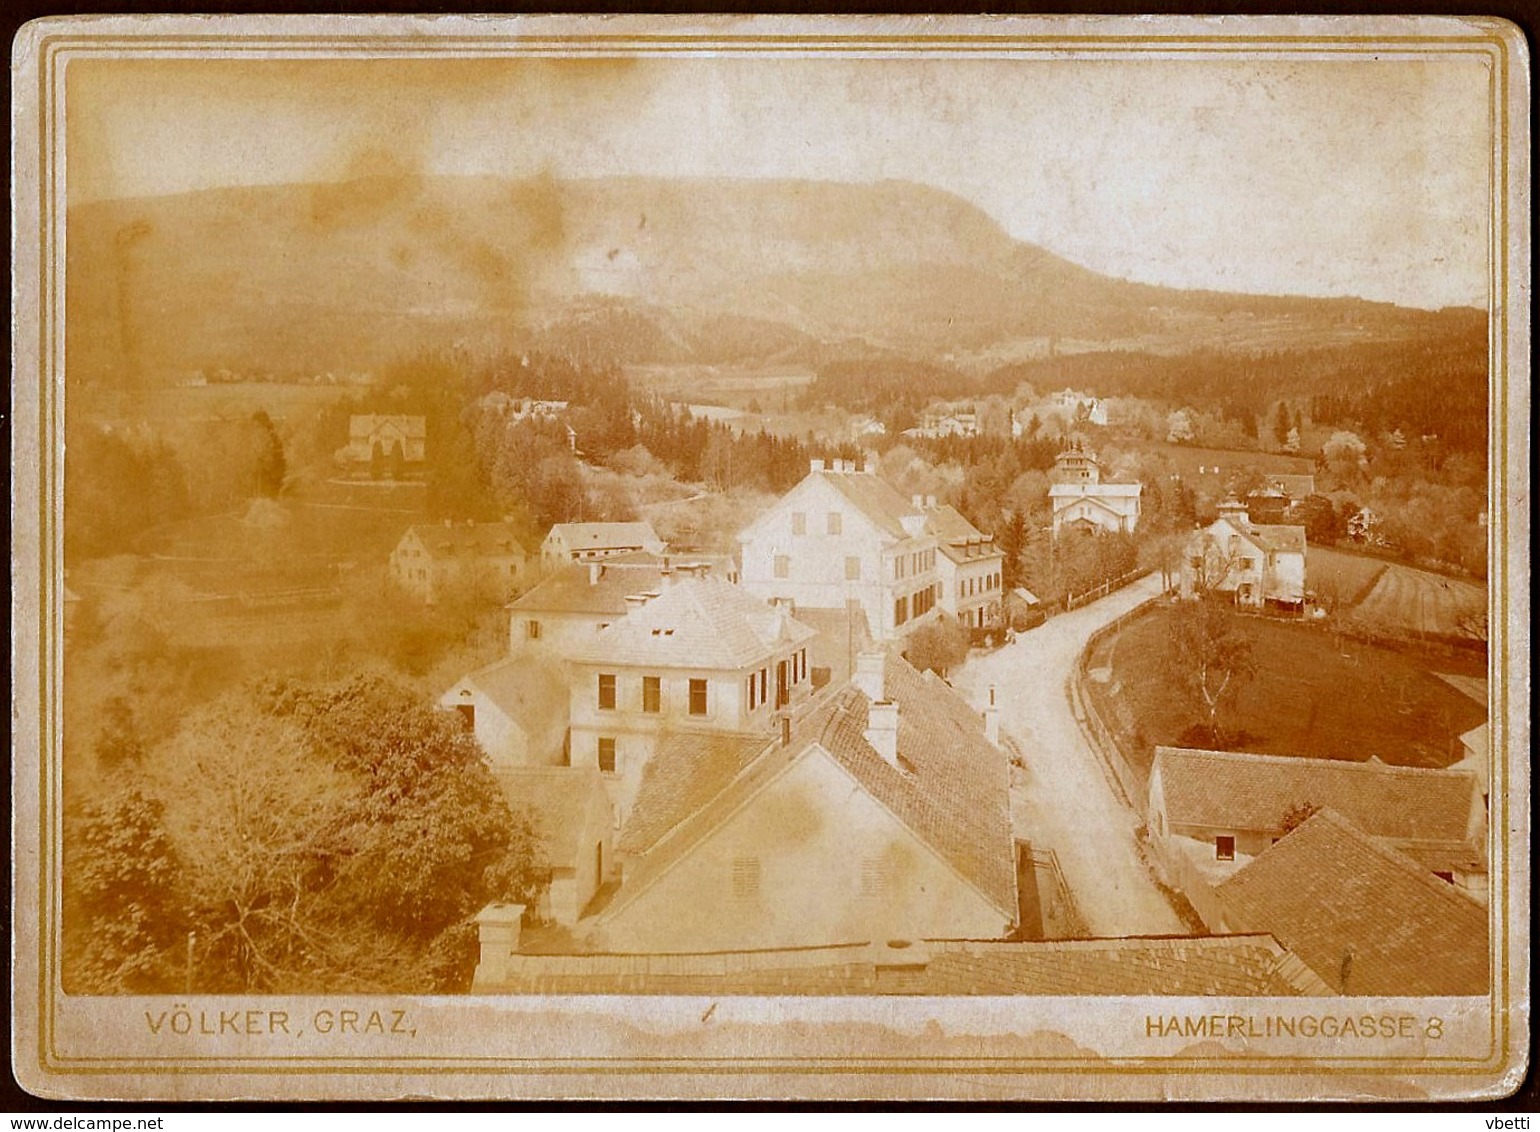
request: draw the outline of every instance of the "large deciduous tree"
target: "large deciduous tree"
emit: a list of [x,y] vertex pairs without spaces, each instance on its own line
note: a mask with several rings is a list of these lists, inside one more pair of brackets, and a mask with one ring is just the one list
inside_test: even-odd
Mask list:
[[1242,631],[1237,614],[1216,600],[1201,598],[1197,600],[1177,603],[1171,610],[1169,622],[1169,642],[1173,668],[1193,707],[1199,716],[1203,742],[1218,746],[1225,740],[1220,721],[1224,713],[1256,671],[1250,639]]

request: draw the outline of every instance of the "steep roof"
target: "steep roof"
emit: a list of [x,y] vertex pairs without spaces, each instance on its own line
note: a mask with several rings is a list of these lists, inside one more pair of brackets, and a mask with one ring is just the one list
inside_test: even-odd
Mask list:
[[407,534],[415,536],[431,558],[499,557],[526,557],[526,552],[510,524],[499,522],[483,523],[469,522],[452,524],[417,524],[408,529]]
[[1483,995],[1489,991],[1488,916],[1481,906],[1406,856],[1373,840],[1339,814],[1327,810],[1316,814],[1215,889],[1227,924],[1238,930],[1270,932],[1336,990],[1357,995]]
[[691,669],[742,669],[760,661],[777,649],[803,643],[815,635],[814,631],[736,585],[709,576],[674,582],[641,607],[632,610],[571,653],[572,660]]
[[1470,772],[1393,766],[1377,763],[1158,747],[1152,772],[1160,776],[1168,823],[1265,832],[1281,830],[1284,812],[1303,804],[1335,809],[1370,835],[1405,841],[1465,841],[1477,779]]
[[1246,524],[1246,531],[1266,549],[1276,552],[1304,554],[1306,548],[1306,532],[1303,526],[1259,524]]
[[885,953],[867,942],[821,947],[683,954],[603,954],[516,955],[504,982],[477,988],[529,994],[862,995],[1155,995],[1293,996],[1330,994],[1330,988],[1272,937],[1264,934],[1197,938],[1138,938],[1065,941],[1001,942],[942,941],[917,944],[911,951]]
[[[898,655],[890,655],[885,662],[885,695],[898,705],[898,768],[885,761],[865,739],[869,700],[851,684],[831,692],[794,724],[790,743],[762,739],[757,757],[747,749],[691,749],[688,756],[710,765],[655,772],[666,777],[648,798],[669,798],[666,820],[653,813],[633,811],[622,838],[653,846],[629,873],[608,912],[616,912],[708,837],[761,789],[815,747],[827,752],[864,790],[975,887],[1009,920],[1017,916],[1013,835],[1010,820],[1006,755],[984,739],[981,719],[960,696],[932,674],[920,674]],[[687,792],[693,812],[671,802]],[[630,835],[630,823],[644,822],[644,833]],[[684,814],[671,829],[657,831],[676,814]],[[724,784],[712,795],[709,785]]]
[[1275,487],[1290,499],[1301,499],[1315,492],[1315,483],[1313,474],[1293,474],[1275,473],[1267,476],[1266,480],[1268,487]]
[[[927,531],[938,538],[938,546],[942,553],[955,562],[976,561],[988,558],[1003,558],[1003,552],[956,509],[945,503],[926,509]],[[974,553],[968,554],[968,545],[973,544]]]
[[1050,486],[1049,492],[1050,498],[1094,498],[1099,496],[1109,498],[1125,498],[1138,497],[1142,492],[1142,484],[1110,483],[1087,484],[1071,483],[1058,483]]
[[884,533],[900,540],[912,537],[903,525],[903,518],[922,514],[901,493],[874,472],[833,472],[825,470],[810,473],[808,479],[820,479],[834,489]]
[[594,522],[554,524],[548,533],[547,538],[558,534],[570,550],[588,550],[633,547],[646,547],[662,543],[649,521],[633,521],[629,522]]
[[649,851],[657,842],[716,797],[767,748],[769,737],[689,732],[665,737],[644,767],[637,794],[618,843],[620,851],[639,854]]
[[548,868],[574,868],[581,853],[588,853],[588,845],[581,844],[587,812],[596,799],[605,797],[600,771],[592,767],[503,767],[492,770],[512,809],[523,809],[530,817],[540,842],[539,857]]
[[387,426],[393,426],[408,438],[426,438],[426,417],[418,415],[357,414],[350,416],[349,437],[366,438],[378,430]]
[[602,563],[568,565],[551,575],[509,605],[510,609],[525,612],[548,612],[620,617],[627,612],[626,595],[660,590],[662,576],[661,559],[656,559],[657,565],[624,563],[609,559]]

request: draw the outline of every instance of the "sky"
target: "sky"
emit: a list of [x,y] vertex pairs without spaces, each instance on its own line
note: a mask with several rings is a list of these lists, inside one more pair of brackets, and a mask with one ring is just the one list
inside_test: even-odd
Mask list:
[[738,55],[635,59],[488,59],[252,61],[74,61],[67,84],[67,175],[70,201],[163,194],[230,185],[331,180],[378,172],[574,176],[637,175],[916,181],[949,190],[981,207],[1012,235],[1109,275],[1159,284],[1278,294],[1349,295],[1422,307],[1487,304],[1490,128],[1487,63],[1481,57],[1282,59],[1203,56],[1116,58],[774,58]]

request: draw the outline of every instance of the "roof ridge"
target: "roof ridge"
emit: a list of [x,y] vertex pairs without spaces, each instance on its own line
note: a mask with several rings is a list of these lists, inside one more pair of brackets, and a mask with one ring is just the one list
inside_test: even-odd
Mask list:
[[1474,776],[1472,771],[1457,769],[1454,763],[1446,767],[1414,767],[1376,761],[1373,757],[1363,760],[1336,759],[1255,752],[1239,752],[1156,745],[1156,759],[1164,752],[1182,756],[1192,755],[1244,762],[1264,761],[1278,765],[1313,765],[1372,772],[1377,774],[1394,773],[1440,776]]
[[[1281,845],[1319,819],[1333,824],[1355,840],[1428,888],[1452,900],[1466,903],[1478,910],[1482,907],[1475,899],[1462,892],[1458,887],[1438,878],[1428,869],[1405,854],[1360,829],[1346,817],[1330,807],[1323,807],[1277,843]],[[1233,876],[1240,876],[1249,865],[1237,871]]]

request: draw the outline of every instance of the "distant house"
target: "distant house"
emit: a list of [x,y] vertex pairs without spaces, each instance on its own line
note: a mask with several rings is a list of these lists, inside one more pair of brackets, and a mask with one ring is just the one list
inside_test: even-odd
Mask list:
[[1348,818],[1364,834],[1420,862],[1431,875],[1475,895],[1486,892],[1485,809],[1476,776],[1466,771],[1389,766],[1381,763],[1158,747],[1149,780],[1146,823],[1159,867],[1212,928],[1215,920],[1214,888],[1286,836],[1289,821],[1298,822],[1310,807],[1331,809]]
[[774,737],[707,740],[667,745],[647,767],[621,835],[622,880],[612,900],[584,926],[589,948],[632,952],[667,952],[822,946],[870,941],[1007,938],[1019,919],[1006,755],[987,740],[980,716],[935,674],[918,672],[896,655],[867,654],[850,684],[817,702]]
[[903,435],[917,438],[936,439],[951,437],[973,438],[979,435],[980,429],[977,408],[970,403],[949,403],[936,406],[924,413],[918,426],[903,431]]
[[730,557],[693,555],[661,556],[637,552],[558,568],[510,604],[510,650],[542,649],[560,656],[576,644],[589,642],[595,634],[625,615],[631,607],[625,599],[630,595],[660,592],[666,571],[680,579],[708,576],[736,582],[736,564]]
[[348,443],[339,455],[344,463],[359,466],[397,466],[409,470],[426,462],[426,417],[411,415],[354,415],[350,418]]
[[432,604],[456,589],[480,587],[505,597],[515,588],[525,571],[528,555],[508,523],[446,523],[442,524],[422,524],[409,527],[389,557],[390,578],[397,587],[421,601]]
[[1086,423],[1098,426],[1106,426],[1109,422],[1106,402],[1095,397],[1070,389],[1066,389],[1050,395],[1049,401],[1052,407],[1066,414],[1073,423]]
[[541,559],[546,569],[555,569],[572,562],[585,563],[637,552],[662,555],[667,547],[647,521],[624,522],[559,523],[552,526],[541,546]]
[[1305,599],[1306,535],[1304,526],[1252,524],[1246,507],[1232,498],[1219,505],[1219,518],[1208,527],[1193,534],[1184,551],[1180,585],[1181,596],[1190,598],[1207,593],[1230,594],[1237,606],[1249,609],[1269,608],[1293,611],[1301,610]]
[[1215,931],[1266,932],[1274,936],[1338,994],[1379,996],[1483,996],[1491,991],[1487,910],[1461,890],[1436,878],[1417,861],[1367,834],[1343,816],[1329,809],[1319,812],[1220,885],[1215,892],[1219,910]]
[[985,535],[950,505],[936,503],[933,496],[914,500],[917,505],[923,503],[928,529],[936,538],[938,551],[937,566],[941,607],[956,616],[964,626],[978,629],[997,624],[1001,619],[1002,599],[1001,584],[1004,554],[995,544],[992,536]]
[[896,640],[933,616],[941,601],[937,536],[932,532],[925,502],[906,498],[877,475],[871,458],[860,472],[854,462],[838,460],[829,465],[815,458],[808,475],[767,510],[741,530],[738,536],[742,549],[742,586],[763,599],[790,601],[795,608],[841,609],[859,603],[873,635],[880,640]]
[[562,670],[529,657],[517,657],[501,660],[464,676],[439,697],[439,707],[458,712],[477,740],[493,767],[561,766],[568,762],[565,744],[569,693]]
[[571,673],[570,748],[572,765],[596,766],[604,775],[620,814],[626,814],[645,767],[665,735],[698,733],[763,734],[771,729],[776,713],[804,699],[811,691],[807,646],[816,633],[781,608],[769,605],[736,585],[709,577],[678,580],[665,573],[660,591],[626,594],[629,612],[584,643],[575,643],[566,653]]
[[529,818],[537,840],[536,865],[549,878],[538,904],[531,910],[537,920],[550,920],[560,925],[574,925],[612,871],[613,822],[610,807],[600,776],[592,767],[497,767],[493,772],[512,810]]
[[1056,457],[1049,494],[1053,512],[1053,530],[1056,537],[1069,529],[1095,533],[1100,531],[1132,533],[1138,526],[1143,485],[1102,483],[1100,465],[1095,456],[1076,439]]

